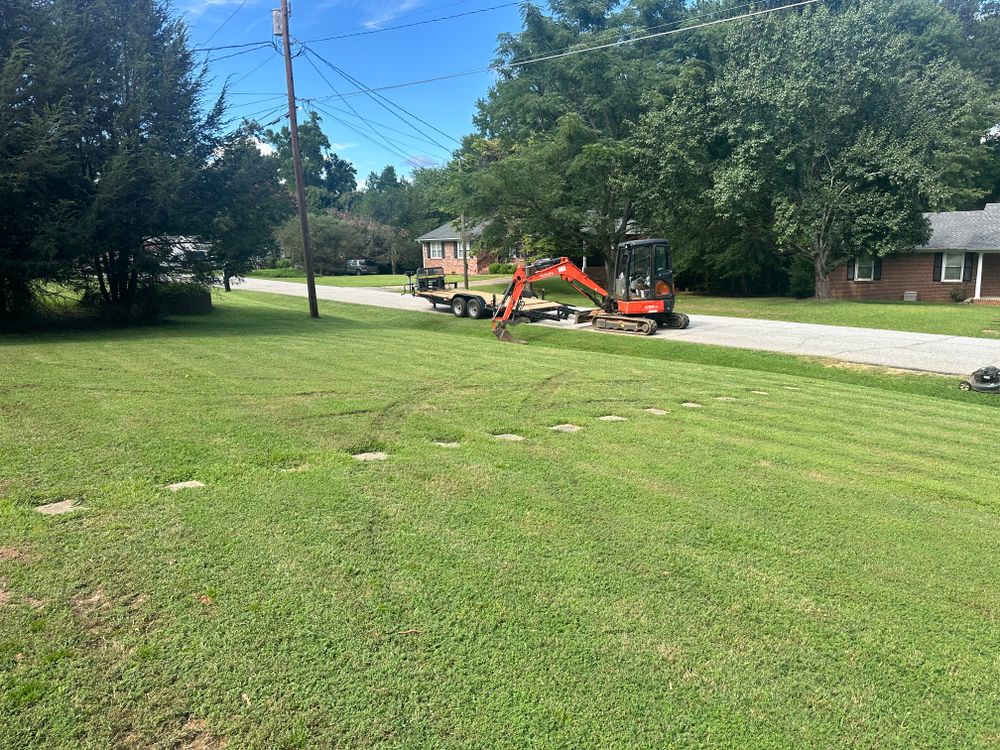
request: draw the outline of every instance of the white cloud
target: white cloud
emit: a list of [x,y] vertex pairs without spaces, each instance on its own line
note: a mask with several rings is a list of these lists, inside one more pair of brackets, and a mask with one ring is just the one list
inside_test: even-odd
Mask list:
[[255,139],[255,144],[258,150],[261,154],[265,156],[269,156],[273,154],[275,150],[272,146],[258,139]]
[[398,16],[422,5],[422,0],[402,0],[397,4],[381,8],[377,14],[364,21],[363,25],[369,28],[376,28],[392,20]]
[[212,9],[239,6],[244,0],[196,0],[195,2],[181,3],[179,7],[182,13],[192,16],[201,16]]
[[334,151],[338,152],[347,150],[353,148],[357,147],[359,144],[351,142],[346,142],[342,143],[338,142],[331,143],[331,147]]

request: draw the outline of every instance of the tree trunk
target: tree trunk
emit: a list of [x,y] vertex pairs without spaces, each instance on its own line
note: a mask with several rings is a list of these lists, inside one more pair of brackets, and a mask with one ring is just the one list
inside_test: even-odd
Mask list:
[[231,276],[230,272],[224,268],[223,275],[223,281],[224,289],[227,293],[231,291],[231,286],[230,282]]
[[829,276],[829,272],[826,267],[826,260],[827,254],[825,250],[816,250],[813,257],[814,267],[815,291],[815,298],[819,300],[830,300],[832,291]]

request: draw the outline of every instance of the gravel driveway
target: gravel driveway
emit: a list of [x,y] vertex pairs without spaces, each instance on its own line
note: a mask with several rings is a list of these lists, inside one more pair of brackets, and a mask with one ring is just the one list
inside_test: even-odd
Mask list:
[[[979,367],[991,364],[1000,365],[1000,341],[978,338],[742,318],[702,315],[691,315],[691,326],[685,331],[661,330],[654,338],[676,340],[730,347],[823,357],[857,363],[966,376]],[[317,294],[320,299],[433,313],[428,301],[384,289],[317,286]],[[239,286],[246,290],[306,297],[305,284],[250,278]],[[558,327],[591,331],[590,325],[574,326],[569,323],[552,323]]]

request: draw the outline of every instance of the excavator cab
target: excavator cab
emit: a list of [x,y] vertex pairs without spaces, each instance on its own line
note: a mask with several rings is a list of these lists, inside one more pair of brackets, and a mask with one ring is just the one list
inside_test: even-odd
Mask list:
[[625,243],[618,247],[616,262],[615,298],[621,302],[647,302],[651,300],[662,300],[671,303],[664,311],[672,309],[674,298],[673,280],[669,245],[666,239]]

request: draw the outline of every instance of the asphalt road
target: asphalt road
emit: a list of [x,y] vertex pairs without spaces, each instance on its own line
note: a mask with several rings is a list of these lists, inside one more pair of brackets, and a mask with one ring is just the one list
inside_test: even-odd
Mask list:
[[[822,357],[856,363],[965,376],[984,365],[1000,365],[1000,341],[977,338],[729,317],[702,315],[692,315],[690,328],[682,331],[661,329],[653,338],[675,340],[737,348]],[[320,299],[425,312],[434,312],[426,300],[378,288],[364,288],[317,286],[317,294]],[[241,289],[306,297],[306,287],[302,283],[252,279],[242,281]],[[559,327],[592,331],[588,323],[578,327],[566,322],[550,324]],[[438,314],[451,314],[439,308]]]

